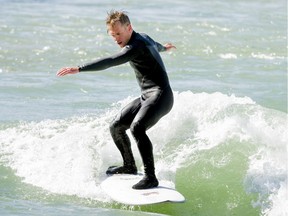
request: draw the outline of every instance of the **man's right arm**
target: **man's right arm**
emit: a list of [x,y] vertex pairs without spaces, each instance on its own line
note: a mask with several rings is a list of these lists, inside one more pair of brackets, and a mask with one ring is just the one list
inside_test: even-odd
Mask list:
[[76,67],[68,67],[60,69],[57,73],[57,76],[64,76],[68,74],[75,74],[80,72],[91,71],[95,71],[104,70],[110,67],[111,67],[126,63],[126,62],[130,61],[135,53],[130,46],[127,46],[122,49],[122,51],[116,54],[109,57],[102,58],[92,62]]
[[126,58],[121,55],[117,54],[116,55],[109,57],[102,58],[89,63],[85,64],[81,66],[79,66],[79,72],[86,71],[97,71],[104,70],[110,67],[116,66],[127,62]]

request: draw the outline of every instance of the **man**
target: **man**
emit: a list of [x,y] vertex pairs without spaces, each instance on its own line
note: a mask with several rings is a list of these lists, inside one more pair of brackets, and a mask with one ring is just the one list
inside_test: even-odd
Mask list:
[[156,42],[145,34],[136,33],[133,29],[129,19],[125,12],[119,11],[111,11],[108,15],[106,21],[107,31],[122,49],[119,53],[78,67],[69,67],[60,69],[56,75],[63,76],[69,74],[75,74],[81,72],[103,70],[107,68],[129,62],[135,72],[138,83],[141,89],[141,96],[125,106],[114,120],[110,126],[110,131],[113,139],[120,152],[123,159],[123,166],[110,166],[106,172],[107,175],[120,174],[137,174],[137,169],[131,149],[131,144],[129,138],[125,131],[130,128],[132,134],[135,139],[141,155],[144,167],[145,174],[142,180],[133,186],[134,189],[146,189],[158,186],[158,181],[155,175],[155,171],[152,144],[146,133],[147,130],[157,123],[159,119],[168,113],[171,109],[173,105],[173,95],[165,68],[161,58],[158,52],[169,50],[176,47],[169,43],[164,46]]

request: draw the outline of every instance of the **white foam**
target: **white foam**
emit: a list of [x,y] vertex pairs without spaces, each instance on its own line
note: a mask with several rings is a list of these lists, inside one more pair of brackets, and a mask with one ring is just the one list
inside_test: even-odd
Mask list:
[[[213,148],[230,139],[237,138],[240,142],[247,141],[252,145],[256,145],[258,152],[250,157],[250,163],[244,183],[247,193],[255,193],[259,194],[259,199],[252,204],[256,207],[261,207],[263,213],[268,212],[268,215],[276,215],[284,210],[287,205],[287,145],[288,141],[287,134],[287,114],[272,110],[266,109],[255,104],[251,99],[246,97],[242,98],[232,95],[230,96],[219,93],[209,94],[205,93],[197,94],[188,91],[188,92],[175,93],[175,104],[171,113],[157,124],[150,133],[157,142],[156,151],[161,155],[165,154],[165,148],[163,142],[168,143],[176,136],[178,139],[179,144],[178,148],[170,149],[173,153],[169,152],[162,160],[158,160],[157,164],[160,170],[176,170],[196,155],[199,151]],[[216,166],[221,166],[226,163],[229,158],[224,157],[220,164],[216,164]],[[159,137],[159,131],[166,131]],[[179,139],[182,135],[183,139]]]
[[[198,152],[216,147],[234,138],[240,141],[248,141],[257,146],[258,151],[256,155],[251,155],[249,168],[247,172],[244,184],[247,193],[258,193],[260,197],[252,205],[261,207],[263,212],[267,212],[271,215],[281,212],[285,203],[287,204],[287,165],[287,136],[286,132],[287,120],[287,114],[263,108],[247,97],[240,97],[225,95],[221,93],[194,93],[189,92],[174,92],[175,100],[174,106],[169,114],[163,118],[147,132],[153,142],[157,175],[161,178],[174,181],[176,170],[194,159]],[[24,182],[40,187],[51,192],[92,198],[98,200],[106,199],[98,185],[104,177],[107,166],[121,163],[121,157],[109,134],[109,123],[123,105],[132,99],[128,98],[115,104],[103,115],[75,117],[70,119],[58,120],[45,120],[38,122],[22,123],[16,126],[0,131],[0,162],[14,169],[17,175],[23,178]],[[132,143],[132,148],[138,165],[142,164],[137,147],[129,132]],[[215,166],[224,166],[229,160],[229,156],[223,157],[221,161],[215,162]]]
[[99,176],[102,167],[101,146],[109,141],[106,130],[100,125],[105,124],[105,119],[96,119],[95,121],[87,117],[83,117],[71,120],[53,121],[49,120],[38,123],[31,123],[20,125],[19,127],[7,129],[4,133],[1,131],[0,136],[2,141],[1,146],[1,154],[6,154],[5,158],[16,172],[18,176],[22,177],[24,182],[37,186],[54,193],[73,195],[102,199],[101,191],[95,181]]
[[251,135],[253,135],[255,141],[261,144],[258,152],[250,157],[250,165],[246,176],[245,183],[246,191],[249,193],[258,193],[259,195],[258,200],[254,201],[254,206],[260,206],[264,215],[288,215],[284,213],[288,204],[287,198],[288,196],[287,187],[287,176],[288,172],[287,165],[287,119],[284,113],[277,118],[270,116],[268,119],[263,113],[259,113],[251,119],[252,125],[249,127]]
[[[287,136],[287,114],[260,108],[258,111],[250,115],[250,121],[246,133],[248,135],[252,138],[254,142],[258,143],[258,152],[250,157],[250,162],[245,181],[245,185],[247,193],[259,193],[259,198],[254,202],[254,206],[260,206],[264,215],[287,215],[285,214],[280,214],[287,205],[287,199],[288,195],[287,190],[287,175],[288,171],[287,166],[287,145],[288,141]],[[282,200],[280,204],[278,200]]]
[[283,182],[281,182],[279,190],[275,193],[273,193],[269,196],[269,200],[270,200],[272,204],[271,208],[267,208],[263,210],[263,214],[265,215],[266,214],[270,216],[287,216],[288,214],[288,207],[287,209],[288,203],[288,193],[287,180]]
[[[163,161],[160,160],[157,165],[164,167],[170,170],[176,170],[192,158],[198,151],[212,148],[220,144],[226,140],[231,136],[241,133],[241,125],[238,123],[241,122],[241,117],[237,113],[229,115],[229,110],[234,113],[233,109],[237,110],[237,106],[253,105],[254,103],[251,99],[246,97],[242,98],[236,97],[234,95],[230,96],[219,93],[208,94],[206,93],[201,93],[195,94],[189,91],[186,92],[174,93],[175,99],[175,103],[171,112],[166,116],[155,126],[148,132],[155,143],[155,154],[159,153],[158,157],[163,159]],[[170,142],[175,143],[176,141],[180,145],[169,146]],[[159,131],[164,131],[160,137],[159,135]],[[169,152],[165,152],[165,148],[169,148]],[[240,136],[244,139],[245,135]],[[174,151],[172,155],[170,151]],[[167,157],[163,157],[167,153]]]
[[263,53],[251,53],[251,55],[253,58],[262,59],[268,60],[281,59],[285,59],[285,57],[281,56],[276,56],[276,54],[274,53],[265,54]]
[[228,53],[224,54],[220,54],[219,56],[224,59],[237,59],[238,58],[236,54],[231,53]]

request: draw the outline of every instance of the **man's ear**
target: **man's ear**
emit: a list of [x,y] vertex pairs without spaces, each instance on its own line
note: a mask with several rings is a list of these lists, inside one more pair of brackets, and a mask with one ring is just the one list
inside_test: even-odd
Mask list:
[[132,25],[130,24],[128,24],[128,28],[129,32],[132,32],[133,30]]

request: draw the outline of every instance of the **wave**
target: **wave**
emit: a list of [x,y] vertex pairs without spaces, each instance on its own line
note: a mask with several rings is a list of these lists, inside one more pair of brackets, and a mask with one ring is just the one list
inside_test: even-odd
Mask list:
[[[187,175],[198,170],[194,167],[199,167],[198,183],[205,179],[213,181],[211,177],[213,170],[219,170],[219,176],[224,176],[230,166],[240,174],[241,188],[245,195],[256,194],[251,203],[252,208],[260,208],[261,214],[272,215],[281,215],[287,205],[287,165],[287,153],[286,149],[287,137],[286,129],[287,125],[287,114],[282,112],[261,107],[248,97],[237,97],[233,95],[225,95],[219,92],[211,94],[186,92],[174,92],[175,102],[172,111],[147,132],[153,142],[157,174],[159,178],[176,182],[181,185],[187,183]],[[18,124],[4,127],[0,131],[0,165],[11,168],[17,176],[21,177],[21,181],[41,188],[55,194],[74,195],[103,202],[110,202],[109,198],[103,193],[99,186],[100,182],[105,178],[105,171],[109,165],[120,164],[121,158],[117,149],[114,145],[109,133],[109,124],[121,107],[132,99],[127,98],[112,105],[101,115],[74,116],[68,119],[44,120],[37,122],[22,122]],[[141,159],[136,146],[129,132],[137,165],[141,168]],[[225,201],[226,211],[239,207],[236,201],[230,202]],[[185,196],[189,196],[189,193],[196,194],[194,186],[189,186]],[[241,152],[239,160],[235,160],[235,152]],[[207,172],[207,160],[211,166],[211,170]],[[243,159],[247,161],[247,165],[241,162]],[[226,194],[232,189],[226,188]],[[233,166],[233,159],[238,163]],[[243,174],[236,170],[244,170]],[[215,182],[214,187],[220,184]],[[236,179],[236,175],[231,177]],[[180,170],[188,170],[184,172]]]

